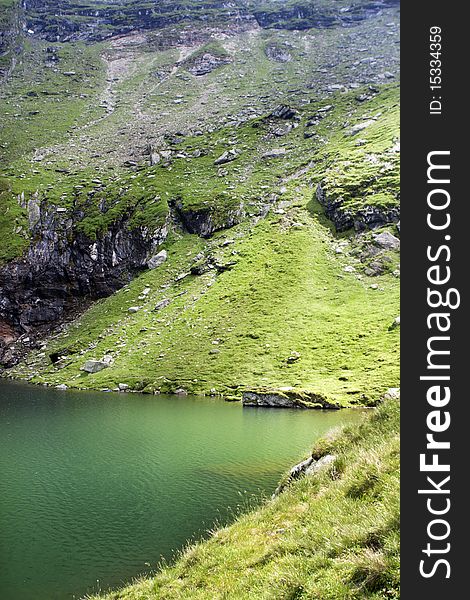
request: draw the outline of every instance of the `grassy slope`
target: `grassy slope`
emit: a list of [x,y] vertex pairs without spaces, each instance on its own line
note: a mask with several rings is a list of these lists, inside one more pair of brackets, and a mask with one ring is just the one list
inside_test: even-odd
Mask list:
[[[100,113],[95,107],[98,87],[103,83],[103,68],[99,58],[99,47],[56,45],[59,50],[59,68],[45,68],[46,44],[31,40],[25,46],[21,61],[4,87],[0,91],[0,124],[1,128],[0,153],[0,264],[22,254],[29,244],[29,234],[27,226],[27,214],[20,202],[21,197],[27,199],[38,190],[46,192],[51,189],[58,198],[63,192],[60,176],[55,170],[64,166],[61,162],[41,164],[30,159],[35,150],[46,153],[44,149],[68,135],[75,127]],[[63,72],[75,72],[75,76],[66,76]]]
[[188,548],[174,566],[165,567],[156,576],[143,579],[120,591],[92,598],[111,600],[194,599],[280,600],[399,599],[399,402],[389,399],[360,425],[347,428],[340,436],[327,438],[317,443],[313,451],[315,457],[330,453],[336,456],[335,462],[322,473],[296,481],[277,497],[259,509],[239,517],[233,525],[215,532],[210,539]]
[[[293,209],[289,217],[274,216],[259,224],[232,246],[236,253],[221,260],[237,259],[236,267],[214,279],[212,274],[191,276],[174,285],[175,277],[187,270],[191,258],[207,243],[189,236],[170,246],[170,260],[159,269],[145,273],[112,297],[95,305],[75,324],[48,347],[47,352],[69,353],[59,364],[51,365],[48,356],[36,356],[30,368],[41,372],[32,380],[88,388],[114,388],[125,382],[134,389],[148,391],[174,391],[181,387],[190,392],[210,393],[211,389],[230,395],[247,386],[265,385],[274,386],[290,385],[322,392],[344,403],[366,401],[362,393],[373,399],[398,381],[398,333],[387,329],[398,312],[398,281],[392,276],[383,276],[379,289],[372,289],[368,277],[361,280],[343,271],[344,259],[335,257],[331,249],[331,236],[303,209]],[[79,370],[87,358],[99,358],[109,353],[116,359],[112,367],[94,375],[87,375]],[[157,312],[151,311],[158,301],[174,299],[169,306]],[[292,364],[286,363],[292,352],[300,352],[301,358]],[[137,314],[127,314],[129,306],[143,306]],[[296,226],[283,228],[288,217],[295,218]],[[246,226],[242,225],[229,233],[235,238]],[[144,300],[138,297],[146,287],[152,290]]]
[[[282,99],[299,105],[331,95],[330,83],[376,81],[379,73],[396,65],[396,25],[388,27],[395,14],[387,14],[368,20],[349,30],[336,29],[304,32],[300,38],[296,32],[258,31],[237,35],[216,43],[231,55],[232,62],[202,78],[190,75],[179,49],[161,50],[156,42],[158,35],[150,32],[145,41],[116,41],[111,44],[49,44],[29,38],[12,76],[0,91],[0,263],[22,254],[28,245],[27,214],[17,201],[23,194],[26,201],[36,191],[52,204],[71,205],[75,185],[84,185],[87,192],[93,179],[111,180],[111,186],[103,191],[114,205],[124,206],[115,193],[122,182],[131,188],[132,174],[124,165],[126,159],[147,160],[141,153],[150,141],[158,150],[166,146],[161,137],[169,129],[189,132],[249,118],[254,113],[265,114]],[[258,159],[255,164],[259,175],[252,176],[233,193],[233,187],[239,182],[237,164],[227,166],[229,177],[219,178],[212,164],[213,153],[226,150],[231,137],[251,148],[256,138],[245,133],[249,140],[239,139],[238,132],[233,128],[204,139],[211,151],[208,157],[192,161],[191,169],[180,160],[172,174],[159,172],[160,187],[178,193],[178,177],[184,181],[191,170],[193,182],[186,188],[191,198],[203,189],[203,172],[210,165],[210,184],[214,190],[223,189],[229,197],[241,194],[257,197],[261,185],[272,186],[274,180],[261,182],[269,168]],[[322,146],[322,137],[304,143],[300,127],[289,139],[292,154],[274,169],[289,171]],[[280,44],[288,50],[293,60],[281,64],[267,58],[264,48],[271,44]],[[380,48],[372,66],[362,61],[364,45]],[[45,48],[52,46],[58,49],[58,61],[54,63]],[[114,111],[108,115],[102,101],[113,97]],[[129,195],[137,204],[143,196],[133,186]],[[94,227],[92,214],[83,228],[88,231]],[[246,152],[244,163],[253,162],[253,152]],[[147,178],[144,182],[149,194],[154,193]],[[343,107],[338,107],[337,117],[344,116]],[[283,141],[273,140],[270,144],[275,147]],[[188,53],[199,51],[197,43]],[[385,25],[390,35],[382,36]],[[155,206],[148,212],[152,219]]]
[[[165,167],[147,168],[121,181],[117,176],[111,187],[128,190],[105,216],[88,208],[88,217],[78,226],[93,236],[109,219],[138,197],[144,197],[135,218],[151,224],[165,215],[166,199],[180,197],[187,208],[216,207],[223,213],[243,201],[249,211],[275,191],[278,197],[272,215],[255,225],[251,219],[206,241],[189,236],[174,236],[166,242],[170,258],[162,268],[144,273],[116,295],[93,306],[71,329],[50,342],[45,352],[32,353],[27,364],[10,371],[15,376],[32,377],[34,381],[88,388],[115,388],[120,382],[146,392],[185,390],[189,392],[233,394],[253,385],[281,386],[288,385],[320,391],[345,404],[372,401],[398,380],[398,332],[387,330],[398,312],[398,280],[388,273],[379,279],[379,289],[369,287],[377,281],[360,274],[361,266],[350,254],[336,254],[337,240],[313,198],[315,186],[346,155],[351,159],[335,180],[337,187],[353,168],[357,184],[366,190],[382,179],[382,162],[390,160],[397,166],[397,158],[388,154],[398,134],[397,87],[385,88],[371,101],[359,104],[352,93],[334,97],[335,106],[317,127],[317,138],[304,139],[304,122],[322,103],[303,109],[301,124],[280,140],[272,137],[265,121],[236,128],[224,128],[207,136],[192,137],[177,147],[182,157],[197,149],[210,148],[201,158],[174,158],[171,170]],[[176,281],[177,276],[188,271],[200,251],[216,256],[223,263],[236,262],[231,269],[215,278],[213,272]],[[113,367],[89,376],[79,370],[87,358],[100,358],[107,353],[114,356]],[[243,151],[239,159],[224,166],[225,176],[221,178],[212,161],[233,145]],[[376,121],[361,133],[363,141],[358,147],[354,136],[347,135],[351,125],[379,114]],[[282,144],[288,151],[283,159],[264,160],[261,153]],[[397,202],[398,177],[394,173],[388,185],[393,201]],[[154,305],[165,299],[173,300],[166,308],[154,313]],[[53,351],[66,356],[53,366],[48,356]],[[89,192],[86,188],[68,196],[77,202]],[[293,352],[300,352],[300,359],[290,364],[286,361]],[[371,167],[365,157],[373,155],[381,159]],[[137,314],[127,314],[129,306],[142,306]],[[55,200],[67,207],[67,193]],[[346,273],[343,268],[356,265],[358,272]],[[151,290],[143,300],[138,297],[147,286]],[[234,239],[236,243],[221,246],[225,239]],[[390,272],[397,260],[391,256]],[[363,164],[364,180],[359,179]]]

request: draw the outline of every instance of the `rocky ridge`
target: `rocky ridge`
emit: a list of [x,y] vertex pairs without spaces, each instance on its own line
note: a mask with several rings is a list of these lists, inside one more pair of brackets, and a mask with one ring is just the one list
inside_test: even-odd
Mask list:
[[30,34],[52,42],[75,41],[79,40],[98,41],[117,35],[122,35],[134,30],[155,30],[172,25],[190,22],[213,23],[227,22],[233,28],[241,28],[255,24],[263,28],[292,29],[326,28],[336,26],[349,26],[378,13],[385,8],[399,5],[397,0],[360,0],[351,5],[343,1],[334,3],[305,0],[295,0],[287,3],[269,2],[207,0],[200,2],[189,0],[165,0],[156,2],[144,2],[140,0],[121,0],[111,3],[101,0],[88,0],[84,3],[73,0],[25,0],[24,4],[27,30]]

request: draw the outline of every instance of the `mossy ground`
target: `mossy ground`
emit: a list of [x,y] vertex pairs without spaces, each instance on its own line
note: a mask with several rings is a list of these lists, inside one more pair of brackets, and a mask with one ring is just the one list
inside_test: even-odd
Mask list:
[[400,595],[399,570],[399,402],[390,399],[382,405],[360,425],[347,428],[342,432],[318,442],[312,453],[316,457],[329,453],[336,457],[333,464],[317,475],[295,481],[281,494],[261,507],[238,518],[233,525],[214,532],[210,539],[194,545],[185,550],[173,566],[165,566],[154,576],[142,579],[120,591],[94,596],[93,600],[205,599],[277,600],[318,598],[322,600],[355,599],[398,599]]

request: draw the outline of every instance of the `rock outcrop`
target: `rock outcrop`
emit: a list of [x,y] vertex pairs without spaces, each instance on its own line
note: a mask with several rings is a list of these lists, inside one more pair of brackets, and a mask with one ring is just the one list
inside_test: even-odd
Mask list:
[[[347,7],[314,3],[307,0],[297,0],[288,3],[259,1],[255,2],[208,0],[201,2],[182,2],[178,0],[166,0],[150,2],[135,0],[115,0],[109,3],[102,0],[89,0],[85,3],[74,0],[24,0],[27,31],[36,36],[54,42],[73,41],[77,40],[98,41],[137,30],[155,30],[178,24],[199,22],[206,25],[223,24],[234,30],[257,27],[295,30],[295,29],[324,28],[336,26],[350,26],[380,12],[384,8],[398,5],[400,0],[360,0]],[[287,53],[276,52],[273,59],[283,61],[289,60]]]
[[247,406],[279,408],[323,409],[340,409],[339,404],[329,399],[320,393],[302,390],[297,390],[293,388],[281,388],[277,390],[263,389],[244,391],[242,397],[242,405]]
[[326,215],[334,224],[337,231],[342,232],[353,228],[357,231],[363,231],[367,229],[374,229],[392,223],[398,223],[400,219],[400,210],[398,206],[384,206],[374,205],[364,206],[355,211],[344,207],[344,202],[342,197],[331,197],[326,193],[321,184],[318,184],[316,191],[316,198],[325,209]]
[[26,335],[30,345],[36,335],[49,330],[51,326],[60,323],[75,311],[81,309],[91,301],[108,296],[128,282],[136,274],[147,267],[158,246],[165,240],[169,226],[168,221],[152,232],[142,227],[129,228],[129,215],[122,216],[94,240],[74,230],[76,215],[60,212],[52,206],[47,208],[32,200],[29,204],[29,219],[31,244],[25,255],[8,263],[0,269],[0,321],[9,332],[8,340],[0,333],[3,343],[0,347],[0,362],[7,365],[14,363],[21,347],[9,352],[11,339]]
[[242,29],[246,22],[250,23],[254,22],[253,16],[247,8],[237,2],[225,2],[221,0],[206,0],[202,2],[182,2],[178,0],[168,0],[149,2],[134,0],[115,0],[111,3],[100,0],[89,0],[85,3],[74,0],[24,0],[27,29],[36,36],[54,42],[85,40],[90,41],[100,41],[113,36],[122,35],[135,30],[155,30],[182,23],[227,23],[234,28]]
[[311,456],[292,467],[284,481],[282,481],[276,489],[273,495],[273,498],[280,494],[290,483],[305,476],[313,476],[334,463],[336,457],[330,454],[326,454],[317,460]]
[[231,210],[227,209],[219,209],[215,206],[197,209],[187,208],[179,201],[171,201],[170,206],[173,211],[185,230],[190,233],[196,234],[202,237],[208,237],[216,231],[234,226],[240,222],[244,216],[244,211],[242,205]]
[[327,28],[334,26],[349,26],[379,12],[384,8],[398,5],[400,0],[369,0],[356,2],[347,7],[338,6],[333,3],[328,6],[306,0],[297,0],[289,3],[279,2],[275,3],[265,2],[257,3],[253,8],[253,13],[259,25],[264,28],[289,29]]

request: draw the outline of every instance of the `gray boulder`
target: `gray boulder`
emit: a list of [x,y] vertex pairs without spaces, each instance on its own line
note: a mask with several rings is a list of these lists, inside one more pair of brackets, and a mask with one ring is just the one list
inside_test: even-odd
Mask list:
[[373,235],[374,243],[381,248],[388,250],[396,250],[400,248],[400,240],[388,231],[385,231],[380,233]]
[[297,111],[286,105],[280,105],[274,109],[270,116],[273,117],[281,119],[292,119],[297,113]]
[[239,153],[236,149],[233,149],[226,151],[214,161],[214,165],[219,165],[228,163],[238,158],[239,154]]
[[92,360],[94,359],[87,360],[82,368],[83,371],[91,374],[99,372],[109,367],[112,363],[112,358],[108,356],[104,356],[103,360]]
[[277,149],[273,149],[264,153],[262,156],[263,159],[275,158],[283,156],[287,153],[286,152],[285,148],[281,148]]
[[150,259],[147,263],[148,268],[150,269],[154,269],[161,265],[167,260],[168,254],[166,250],[162,250],[159,252],[151,258]]

